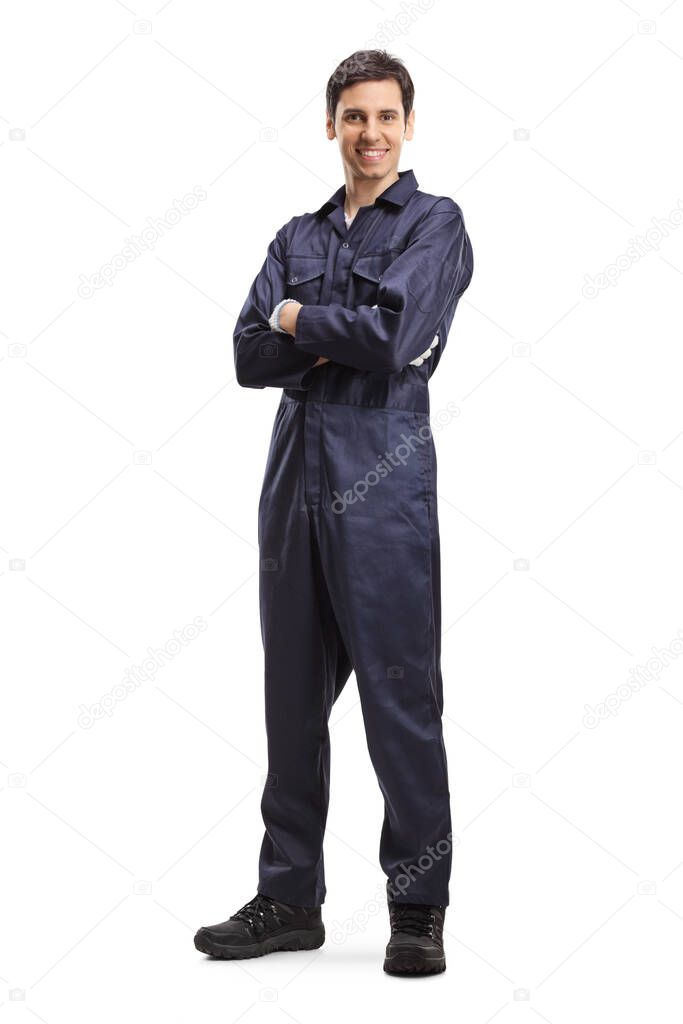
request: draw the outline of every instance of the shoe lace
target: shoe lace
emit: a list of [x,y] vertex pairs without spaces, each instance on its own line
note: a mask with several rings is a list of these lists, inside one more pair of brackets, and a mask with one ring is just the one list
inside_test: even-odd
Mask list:
[[233,919],[246,921],[251,926],[259,926],[263,928],[269,923],[274,923],[278,925],[282,923],[271,898],[263,894],[257,894],[254,898],[249,901],[232,916]]
[[436,918],[432,909],[428,906],[420,904],[395,904],[393,905],[392,926],[392,932],[407,932],[411,934],[433,937]]

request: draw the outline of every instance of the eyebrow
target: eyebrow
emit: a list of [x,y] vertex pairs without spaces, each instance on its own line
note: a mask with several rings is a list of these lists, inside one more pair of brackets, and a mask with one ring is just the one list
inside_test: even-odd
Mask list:
[[[358,113],[365,113],[365,110],[362,108],[345,108],[342,114],[346,114],[351,112]],[[385,108],[381,110],[380,109],[379,113],[392,113],[397,114],[400,112],[394,108]]]

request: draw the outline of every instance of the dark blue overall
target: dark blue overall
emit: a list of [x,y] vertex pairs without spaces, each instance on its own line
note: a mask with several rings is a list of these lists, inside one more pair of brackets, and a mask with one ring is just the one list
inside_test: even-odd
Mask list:
[[[330,748],[328,721],[333,704],[353,670],[357,681],[369,754],[385,802],[378,858],[398,901],[447,905],[451,860],[451,826],[447,764],[442,732],[440,563],[435,451],[430,426],[428,381],[441,358],[459,297],[469,285],[473,269],[472,250],[459,206],[452,199],[419,192],[413,170],[405,170],[372,204],[359,209],[348,230],[344,220],[344,185],[317,212],[294,217],[278,230],[239,316],[234,335],[235,368],[239,385],[284,389],[274,422],[258,511],[261,628],[265,657],[265,700],[269,771],[261,803],[265,832],[260,854],[258,891],[282,901],[311,907],[325,900],[323,844],[329,797]],[[267,322],[274,305],[286,295],[301,302],[295,336],[271,331]],[[320,354],[331,361],[312,368]]]

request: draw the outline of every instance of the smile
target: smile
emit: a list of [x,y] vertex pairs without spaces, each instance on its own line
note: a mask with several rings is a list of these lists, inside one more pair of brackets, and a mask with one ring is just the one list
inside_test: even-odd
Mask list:
[[376,161],[381,160],[385,155],[387,151],[386,149],[357,149],[357,151],[363,160]]

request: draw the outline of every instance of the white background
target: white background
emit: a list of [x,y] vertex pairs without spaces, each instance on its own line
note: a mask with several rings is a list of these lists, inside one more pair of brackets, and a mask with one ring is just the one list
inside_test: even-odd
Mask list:
[[[224,4],[202,0],[9,3],[0,30],[1,307],[0,311],[2,702],[0,1021],[149,1021],[347,1021],[351,1015],[402,1022],[440,1013],[466,1022],[680,1020],[683,917],[681,602],[683,475],[681,292],[683,265],[680,104],[683,76],[683,2],[549,2]],[[265,764],[256,510],[278,390],[243,390],[234,379],[231,329],[275,229],[295,214],[316,209],[343,181],[337,145],[324,136],[324,86],[339,61],[357,49],[378,45],[404,58],[416,84],[414,140],[404,145],[400,169],[413,168],[421,189],[459,202],[473,243],[476,268],[431,387],[433,415],[453,401],[461,414],[435,435],[442,544],[444,714],[456,844],[445,938],[448,969],[442,976],[411,983],[382,974],[388,923],[377,856],[383,806],[368,755],[353,677],[332,716],[332,795],[326,842],[328,942],[315,953],[281,953],[240,964],[210,961],[192,946],[197,927],[225,919],[255,893]],[[197,186],[207,197],[88,298],[78,287]],[[79,717],[199,615],[208,626],[88,729]],[[584,283],[612,266],[611,285],[589,292]],[[642,666],[673,642],[670,655],[646,677]],[[610,716],[585,720],[586,708],[609,700]],[[629,255],[630,240],[649,232],[640,256]],[[617,692],[640,672],[639,689]]]

